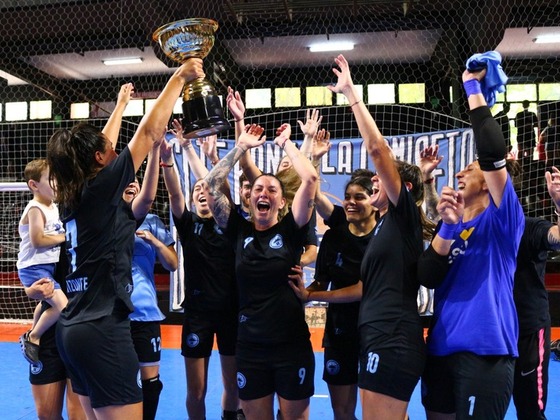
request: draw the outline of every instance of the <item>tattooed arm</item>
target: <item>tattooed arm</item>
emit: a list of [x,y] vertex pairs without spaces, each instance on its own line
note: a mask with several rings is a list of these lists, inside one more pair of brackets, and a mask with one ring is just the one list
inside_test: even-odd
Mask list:
[[248,149],[259,146],[264,143],[266,137],[262,136],[264,129],[256,124],[251,125],[247,125],[239,137],[237,144],[207,175],[204,179],[204,191],[216,222],[222,228],[226,227],[232,206],[230,201],[219,189],[227,179],[229,173],[240,158]]

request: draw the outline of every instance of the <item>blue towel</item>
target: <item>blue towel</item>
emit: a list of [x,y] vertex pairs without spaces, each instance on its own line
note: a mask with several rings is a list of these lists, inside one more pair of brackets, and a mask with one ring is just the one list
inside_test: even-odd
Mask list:
[[505,85],[508,79],[501,66],[502,57],[498,51],[489,51],[484,53],[475,54],[468,59],[466,63],[467,70],[472,71],[478,71],[486,68],[487,72],[485,77],[481,81],[481,90],[489,107],[491,107],[495,104],[497,93],[501,93],[505,92]]

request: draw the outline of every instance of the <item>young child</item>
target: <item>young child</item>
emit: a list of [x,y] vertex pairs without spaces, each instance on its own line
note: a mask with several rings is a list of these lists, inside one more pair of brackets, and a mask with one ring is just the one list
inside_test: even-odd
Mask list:
[[35,311],[32,329],[20,337],[21,348],[25,358],[31,363],[37,363],[39,354],[39,343],[42,334],[57,321],[60,313],[67,303],[67,298],[54,278],[55,265],[59,258],[60,249],[59,245],[65,241],[65,234],[54,199],[54,192],[49,181],[49,169],[45,159],[39,159],[29,162],[26,166],[24,172],[24,178],[33,195],[33,199],[29,202],[24,210],[19,223],[19,234],[21,238],[17,264],[19,279],[26,289],[39,279],[46,278],[54,282],[55,291],[52,297],[45,300],[51,307],[43,312]]

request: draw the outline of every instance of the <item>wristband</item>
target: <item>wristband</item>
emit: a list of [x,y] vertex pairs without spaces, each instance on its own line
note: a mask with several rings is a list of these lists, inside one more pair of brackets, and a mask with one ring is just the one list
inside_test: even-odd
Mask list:
[[459,224],[452,224],[442,223],[440,229],[437,233],[441,238],[445,240],[452,240],[456,232],[458,225]]
[[430,184],[434,183],[435,178],[433,177],[428,179],[427,179],[422,182],[425,184]]
[[164,162],[160,162],[159,166],[165,168],[170,168],[174,166],[174,163],[168,164]]
[[282,149],[284,149],[285,144],[288,139],[289,141],[289,138],[285,138],[282,142],[277,145]]
[[357,101],[350,105],[348,106],[351,108],[356,105],[360,103],[361,102],[362,102],[361,100],[357,100]]
[[471,95],[480,94],[482,93],[481,90],[480,82],[476,79],[472,79],[465,81],[463,84],[467,97],[467,98],[471,96]]

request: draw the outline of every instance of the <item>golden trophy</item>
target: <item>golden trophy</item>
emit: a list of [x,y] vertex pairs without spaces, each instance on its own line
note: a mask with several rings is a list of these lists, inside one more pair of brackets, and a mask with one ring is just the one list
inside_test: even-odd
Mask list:
[[[218,27],[218,23],[214,20],[203,18],[192,18],[172,22],[162,26],[153,33],[153,40],[159,44],[166,56],[177,62],[182,63],[191,58],[199,58],[203,59],[207,56],[214,44],[214,34]],[[205,78],[200,78],[185,84],[183,91],[183,101],[182,108],[184,117],[182,123],[185,137],[191,138],[208,136],[231,128],[229,123],[224,117],[220,99],[211,83]]]

